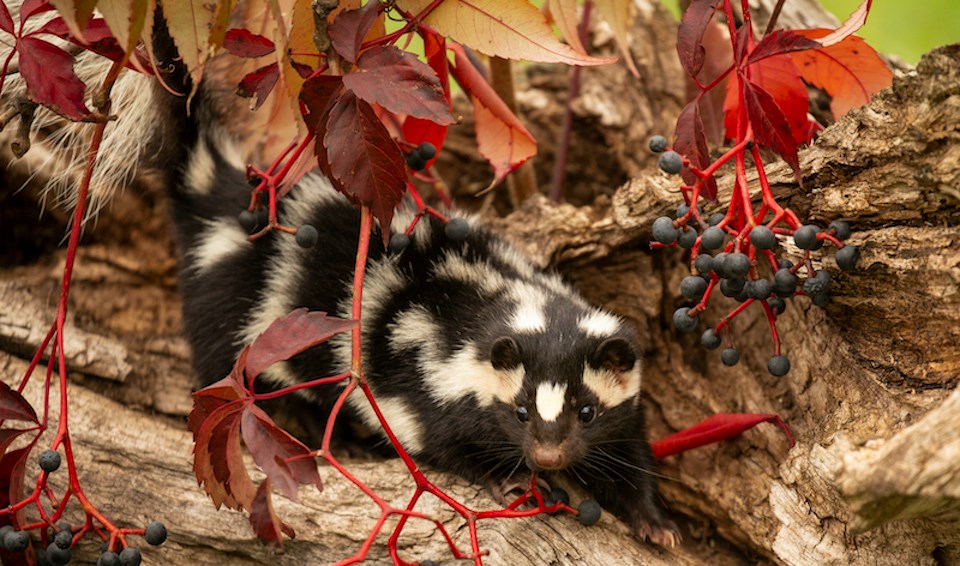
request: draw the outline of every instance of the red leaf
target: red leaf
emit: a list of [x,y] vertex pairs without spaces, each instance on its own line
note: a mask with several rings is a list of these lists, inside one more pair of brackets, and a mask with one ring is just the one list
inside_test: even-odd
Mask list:
[[449,110],[449,105],[436,73],[427,65],[417,59],[415,55],[392,46],[376,46],[364,52],[358,63],[358,70],[343,76],[344,86],[352,91],[360,98],[371,104],[377,104],[394,113],[410,115],[430,120],[442,125],[451,124],[455,121]]
[[342,184],[342,191],[350,198],[369,207],[382,226],[389,226],[395,209],[400,202],[406,186],[405,162],[399,149],[368,103],[359,99],[350,91],[345,91],[330,110],[322,144],[327,152],[332,176]]
[[232,54],[244,58],[256,58],[271,54],[275,52],[275,45],[273,41],[261,35],[255,34],[245,29],[234,28],[227,31],[224,39],[223,48]]
[[29,97],[34,101],[47,107],[73,120],[83,120],[89,118],[91,114],[84,103],[86,86],[76,75],[73,68],[73,58],[62,49],[44,40],[29,36],[18,39],[17,50],[20,56],[20,72],[26,84]]
[[716,414],[691,427],[650,443],[655,458],[660,459],[692,449],[735,437],[761,423],[767,422],[775,424],[781,428],[786,435],[791,447],[795,446],[791,431],[784,421],[776,414]]
[[[445,37],[421,29],[420,33],[424,43],[424,50],[428,64],[438,76],[445,97],[448,101],[450,97],[449,72],[445,41]],[[425,142],[430,142],[436,147],[439,154],[447,133],[447,126],[439,125],[432,121],[409,116],[405,120],[402,128],[404,140],[414,145],[419,145]],[[428,168],[436,158],[427,163]]]
[[867,17],[873,0],[863,0],[856,10],[833,32],[823,36],[820,43],[825,47],[833,45],[842,41],[855,32],[866,23]]
[[692,0],[684,13],[678,29],[677,42],[677,49],[681,64],[691,77],[696,77],[704,63],[705,53],[702,43],[702,38],[713,17],[720,0]]
[[765,89],[747,79],[744,83],[744,97],[749,120],[754,132],[757,143],[776,152],[791,166],[798,183],[802,185],[802,176],[799,165],[797,145],[786,117],[775,99]]
[[[807,89],[789,55],[780,55],[766,58],[748,67],[746,71],[751,81],[763,88],[775,98],[787,121],[794,141],[798,145],[810,140],[813,133],[808,115],[809,101]],[[727,82],[726,96],[724,103],[726,135],[727,139],[736,139],[739,108],[739,84],[737,75],[731,75]]]
[[304,484],[314,484],[320,492],[323,488],[315,460],[311,455],[311,450],[291,435],[276,425],[264,411],[252,403],[243,412],[241,429],[243,440],[257,464],[281,493],[291,500],[296,501],[299,485]]
[[258,109],[264,102],[277,83],[279,76],[279,69],[277,63],[271,63],[248,74],[242,79],[238,86],[237,93],[239,96],[253,99],[253,110]]
[[10,13],[6,6],[5,2],[0,2],[0,29],[10,34],[14,34],[14,24]]
[[17,420],[33,422],[38,424],[37,416],[33,408],[20,393],[8,386],[6,383],[0,382],[0,421],[11,420]]
[[[27,460],[39,437],[35,437],[28,445],[13,451],[5,453],[0,458],[0,505],[5,508],[22,500],[24,496],[25,466]],[[16,513],[15,517],[17,525],[24,525],[26,518],[25,508],[21,508]]]
[[311,312],[306,308],[299,308],[272,323],[265,331],[256,338],[250,347],[246,362],[246,373],[248,377],[256,377],[267,367],[277,362],[286,360],[312,347],[324,342],[334,335],[351,329],[356,325],[356,321],[339,319],[335,317],[328,317],[327,313],[315,311]]
[[24,22],[35,15],[52,10],[55,8],[49,4],[47,0],[25,0],[21,6],[20,11],[20,18],[21,22]]
[[258,488],[250,509],[249,521],[256,535],[262,540],[270,542],[275,542],[282,547],[282,539],[280,535],[281,531],[291,538],[295,538],[295,533],[293,529],[281,521],[273,510],[269,477]]
[[325,130],[325,125],[330,109],[339,97],[342,91],[342,76],[319,75],[309,79],[304,83],[299,98],[306,108],[307,112],[303,114],[304,121],[313,132],[322,138],[320,133]]
[[[104,18],[91,19],[88,23],[82,40],[74,36],[63,19],[58,16],[45,24],[35,33],[46,33],[54,35],[115,61],[121,61],[125,55],[124,49],[112,34]],[[148,63],[143,68],[151,68]],[[141,64],[147,61],[141,60]]]
[[750,53],[745,64],[750,65],[768,57],[785,53],[820,48],[819,43],[794,31],[780,30],[776,30],[763,38]]
[[363,41],[376,21],[380,11],[380,2],[369,2],[364,6],[358,9],[342,11],[328,28],[328,34],[334,48],[343,58],[352,63],[356,63],[358,54]]
[[[675,130],[674,150],[683,155],[696,167],[702,170],[707,168],[710,164],[710,157],[703,124],[700,114],[699,103],[699,97],[688,103],[678,118]],[[704,182],[701,194],[711,202],[716,199],[717,187],[715,179],[711,178]],[[693,185],[698,178],[686,167],[680,172],[686,185]]]
[[473,104],[478,143],[481,154],[494,166],[495,178],[491,186],[499,183],[511,172],[537,153],[536,141],[520,121],[492,88],[469,59],[461,46],[452,43],[449,48],[454,52],[455,60],[454,75],[462,87],[470,96]]
[[[840,42],[821,49],[789,54],[805,81],[824,90],[832,97],[831,108],[835,118],[840,119],[849,109],[867,104],[871,95],[892,83],[892,74],[883,59],[860,37],[850,36]],[[799,30],[795,32],[814,39],[829,33],[825,28],[824,29]]]
[[255,490],[253,483],[246,471],[242,456],[240,440],[240,423],[244,406],[252,403],[235,379],[228,377],[195,393],[194,406],[188,420],[188,425],[194,436],[194,470],[198,480],[210,496],[218,509],[223,504],[232,509],[249,509]]

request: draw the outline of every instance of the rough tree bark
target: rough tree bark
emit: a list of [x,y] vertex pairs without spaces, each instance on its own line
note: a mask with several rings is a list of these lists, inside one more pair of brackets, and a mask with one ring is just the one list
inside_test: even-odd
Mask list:
[[[539,197],[495,224],[541,265],[558,267],[592,300],[634,320],[646,345],[644,386],[652,438],[660,437],[719,412],[774,412],[787,420],[799,441],[791,450],[778,430],[760,427],[737,439],[663,461],[663,493],[686,537],[680,549],[663,550],[634,541],[625,526],[605,514],[599,527],[584,529],[568,518],[550,517],[481,523],[480,536],[490,564],[749,564],[945,564],[960,561],[960,391],[960,139],[960,45],[936,50],[871,103],[824,132],[816,146],[802,152],[803,188],[798,187],[786,167],[771,169],[776,195],[803,216],[822,221],[848,219],[863,250],[858,271],[840,274],[828,256],[822,264],[836,276],[836,298],[825,310],[794,298],[779,323],[793,368],[785,378],[772,378],[764,367],[772,347],[764,319],[749,311],[735,321],[737,346],[745,354],[739,367],[725,368],[688,335],[678,335],[668,323],[685,269],[678,253],[648,251],[651,220],[677,206],[676,182],[657,171],[644,143],[649,134],[670,132],[686,88],[671,47],[676,26],[661,8],[638,0],[633,50],[643,76],[638,83],[616,68],[588,70],[578,102],[568,178],[570,204],[551,204]],[[323,468],[324,493],[304,489],[299,503],[277,499],[280,514],[299,533],[282,554],[256,543],[242,514],[214,510],[191,473],[191,442],[182,417],[189,411],[191,381],[187,349],[180,335],[174,257],[161,196],[148,186],[118,196],[88,235],[80,256],[73,290],[67,352],[73,379],[71,429],[86,490],[105,511],[131,527],[155,518],[169,525],[171,540],[159,549],[143,549],[149,563],[244,564],[326,563],[354,552],[376,518],[376,507],[329,468]],[[20,181],[11,175],[1,193],[0,257],[18,260],[0,271],[0,378],[17,381],[53,316],[64,253],[55,248],[63,217],[46,215],[38,226],[30,195],[12,193]],[[564,70],[531,67],[518,101],[542,145],[538,177],[547,186],[555,127],[563,105]],[[399,461],[356,462],[350,467],[390,501],[401,502],[411,487]],[[489,175],[459,136],[446,147],[447,159],[458,160],[455,190],[462,193],[484,186]],[[400,550],[409,559],[445,558],[444,543],[429,525],[412,522]],[[431,476],[471,505],[493,506],[483,491],[452,477]],[[803,6],[781,17],[796,28],[831,24],[814,6]],[[422,508],[439,516],[462,545],[467,533],[455,515],[429,499]],[[26,261],[11,248],[25,242],[39,246]],[[371,554],[371,563],[387,562],[383,536]],[[715,320],[731,307],[721,301],[705,318]],[[91,560],[96,548],[88,544],[78,555]],[[610,48],[601,28],[595,41]]]

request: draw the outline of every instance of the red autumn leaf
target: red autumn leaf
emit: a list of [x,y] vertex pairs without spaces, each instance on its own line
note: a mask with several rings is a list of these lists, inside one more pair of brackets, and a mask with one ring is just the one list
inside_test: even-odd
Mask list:
[[293,529],[281,521],[273,509],[269,477],[258,487],[249,512],[249,521],[257,537],[264,541],[275,542],[282,547],[282,541],[281,532],[291,538],[295,538],[295,533]]
[[20,72],[26,84],[29,97],[35,102],[43,105],[73,120],[89,119],[91,113],[84,103],[86,86],[76,75],[73,68],[73,58],[62,49],[44,40],[28,36],[19,39],[17,45],[20,61]]
[[308,127],[321,138],[320,132],[325,129],[325,124],[330,109],[339,97],[342,91],[342,76],[319,75],[309,79],[304,83],[300,95],[300,100],[306,108],[303,118]]
[[[789,54],[804,81],[824,90],[832,97],[831,110],[835,118],[840,119],[849,109],[867,104],[871,95],[892,83],[892,74],[886,64],[872,48],[860,37],[850,36],[840,42],[820,49]],[[831,30],[821,29],[799,30],[796,33],[815,39],[825,36]]]
[[768,57],[785,53],[819,48],[820,44],[818,42],[792,30],[776,30],[764,37],[754,48],[747,57],[746,64],[750,65]]
[[866,23],[867,17],[873,0],[863,0],[856,10],[835,30],[821,37],[820,43],[825,47],[833,45],[845,39],[855,32]]
[[14,34],[14,23],[11,15],[9,11],[4,2],[0,2],[0,29],[10,34]]
[[537,147],[535,139],[491,87],[469,59],[461,46],[452,43],[449,48],[454,51],[455,59],[454,75],[463,89],[470,95],[474,110],[478,146],[481,153],[494,167],[495,178],[491,186],[498,184],[512,171],[537,153]]
[[241,430],[243,439],[254,460],[278,490],[291,500],[296,500],[300,484],[314,484],[320,492],[323,488],[315,460],[310,456],[311,450],[298,440],[275,424],[265,412],[255,405],[251,404],[243,411]]
[[250,347],[246,362],[246,374],[250,377],[256,377],[267,367],[280,361],[286,360],[312,347],[324,342],[336,334],[349,330],[356,325],[356,321],[339,319],[335,317],[328,317],[325,312],[310,311],[306,308],[299,308],[270,324],[268,328],[254,340]]
[[246,471],[242,456],[240,440],[240,426],[242,412],[245,406],[252,403],[238,382],[231,376],[194,393],[194,407],[188,419],[188,425],[194,436],[194,470],[198,480],[210,496],[217,508],[222,504],[234,509],[249,509],[255,490],[253,483]]
[[7,385],[6,383],[0,382],[0,421],[11,420],[30,421],[28,422],[38,423],[37,416],[33,408],[25,398],[18,392]]
[[328,34],[336,52],[349,62],[356,63],[359,52],[363,41],[376,21],[380,11],[380,2],[369,2],[359,9],[342,11],[328,28]]
[[681,64],[691,77],[696,77],[705,62],[705,52],[702,41],[703,36],[713,17],[720,0],[693,0],[685,11],[678,29],[677,50]]
[[782,157],[791,167],[798,182],[802,186],[802,177],[799,165],[798,150],[789,122],[774,97],[763,88],[747,79],[744,83],[744,99],[749,120],[757,143],[774,151]]
[[[711,163],[703,122],[700,115],[699,98],[695,98],[682,111],[677,121],[673,149],[684,156],[696,167],[702,170],[707,168]],[[701,194],[711,202],[715,201],[717,192],[716,180],[711,177],[704,182]],[[685,183],[692,186],[698,179],[686,166],[681,172]]]
[[393,46],[376,46],[366,51],[359,59],[356,71],[343,76],[343,84],[360,98],[371,104],[377,104],[394,113],[410,115],[430,120],[442,125],[452,124],[455,120],[451,114],[442,86],[435,72],[411,53],[403,51]]
[[[92,19],[88,23],[82,40],[74,36],[66,23],[62,18],[58,17],[49,21],[40,28],[36,33],[46,33],[54,35],[115,61],[121,61],[125,55],[124,50],[112,34],[105,20],[101,18]],[[134,55],[139,58],[143,68],[151,68],[148,62],[137,51]]]
[[761,423],[772,423],[780,427],[786,435],[791,447],[795,445],[791,431],[784,421],[776,414],[716,414],[687,429],[675,433],[651,443],[651,447],[655,458],[660,459],[699,447],[735,437]]
[[350,198],[369,207],[382,226],[389,226],[395,209],[399,204],[406,186],[405,162],[398,147],[369,104],[358,98],[352,91],[345,91],[330,110],[322,145],[326,150],[332,176],[342,184],[342,191]]
[[[806,86],[800,77],[799,72],[788,55],[780,55],[766,58],[748,67],[747,71],[750,81],[760,86],[774,97],[787,120],[794,142],[798,145],[810,140],[814,131],[810,126],[810,120],[808,116],[809,100]],[[726,95],[723,106],[725,114],[724,124],[727,139],[736,139],[739,111],[739,80],[737,74],[732,74],[727,81]]]
[[36,15],[47,11],[54,10],[53,6],[49,4],[47,0],[25,0],[21,6],[20,13],[20,20],[23,22]]
[[279,77],[279,69],[277,63],[271,63],[252,72],[243,77],[238,86],[237,93],[239,96],[253,99],[253,110],[259,109],[275,86]]
[[[4,453],[0,460],[0,505],[5,508],[14,503],[21,501],[24,496],[25,466],[27,460],[39,437],[35,437],[29,444],[11,452]],[[26,513],[25,508],[21,508],[16,513],[16,522],[20,525],[25,525]]]
[[275,53],[275,45],[273,41],[261,35],[255,34],[246,29],[234,28],[226,32],[223,44],[223,48],[232,54],[244,58],[257,58]]
[[[424,42],[424,50],[428,64],[437,75],[446,99],[449,100],[450,92],[448,63],[445,38],[434,33],[427,32],[421,28],[420,33]],[[447,133],[447,126],[438,124],[429,120],[408,116],[405,120],[402,128],[404,140],[414,145],[419,145],[425,142],[433,143],[439,155]],[[428,168],[436,158],[427,163]]]

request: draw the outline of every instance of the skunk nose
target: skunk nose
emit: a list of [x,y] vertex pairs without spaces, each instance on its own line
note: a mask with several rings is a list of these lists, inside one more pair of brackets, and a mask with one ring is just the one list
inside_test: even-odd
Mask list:
[[551,470],[560,469],[565,466],[566,456],[565,450],[559,445],[549,444],[551,445],[536,445],[532,452],[532,459],[535,465],[540,468],[546,470]]

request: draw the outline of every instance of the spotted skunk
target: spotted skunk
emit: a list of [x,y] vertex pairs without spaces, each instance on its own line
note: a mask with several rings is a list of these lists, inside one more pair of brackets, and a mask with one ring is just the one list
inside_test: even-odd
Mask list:
[[[592,307],[557,276],[540,271],[472,218],[466,238],[450,239],[437,219],[421,220],[403,251],[391,253],[374,236],[364,284],[362,319],[365,373],[379,405],[399,440],[417,462],[493,486],[504,486],[525,470],[564,473],[585,487],[605,508],[630,523],[638,535],[666,545],[677,543],[676,527],[665,517],[654,473],[656,465],[644,433],[644,416],[640,401],[641,371],[634,334],[622,319]],[[150,147],[161,148],[154,158],[163,174],[180,254],[184,326],[201,386],[228,375],[239,351],[277,318],[301,306],[350,318],[351,291],[360,213],[318,173],[308,174],[278,205],[279,221],[292,227],[310,223],[319,230],[319,245],[302,249],[289,234],[274,232],[251,243],[236,217],[251,199],[243,155],[215,107],[216,92],[202,84],[188,113],[186,100],[152,88],[147,105],[155,110]],[[258,381],[276,387],[341,372],[350,366],[349,335],[344,335],[267,370]],[[334,386],[309,391],[309,408],[297,417],[307,423],[322,423],[338,390]],[[168,62],[166,83],[186,89],[188,79],[171,44],[157,48],[159,60]],[[376,430],[378,421],[363,396],[351,395],[346,418]],[[413,217],[411,209],[398,210],[390,231],[401,232]]]

